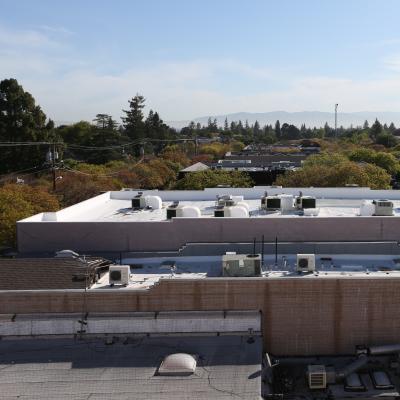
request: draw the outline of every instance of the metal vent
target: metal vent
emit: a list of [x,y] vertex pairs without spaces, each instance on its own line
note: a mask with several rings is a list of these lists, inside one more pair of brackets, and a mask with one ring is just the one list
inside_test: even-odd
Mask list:
[[121,279],[121,271],[117,270],[114,270],[110,272],[110,279],[114,281],[120,281]]
[[324,379],[325,377],[323,373],[314,373],[310,374],[310,387],[320,387],[324,385]]
[[325,367],[324,365],[309,365],[308,368],[308,380],[309,388],[312,389],[325,389],[327,384],[326,372]]

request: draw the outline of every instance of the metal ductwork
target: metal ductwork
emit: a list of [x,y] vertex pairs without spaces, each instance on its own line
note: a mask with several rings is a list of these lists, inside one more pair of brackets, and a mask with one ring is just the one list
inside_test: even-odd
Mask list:
[[389,345],[373,346],[368,348],[368,353],[371,355],[378,355],[396,353],[400,353],[400,344],[393,344]]
[[368,363],[368,356],[365,354],[360,354],[356,360],[336,372],[336,379],[339,380],[343,380],[348,376],[353,373],[357,371]]

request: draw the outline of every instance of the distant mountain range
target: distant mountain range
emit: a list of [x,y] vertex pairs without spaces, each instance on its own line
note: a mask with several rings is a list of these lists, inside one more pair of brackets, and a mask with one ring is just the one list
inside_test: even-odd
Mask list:
[[[224,115],[208,116],[193,119],[194,122],[203,125],[207,125],[208,119],[210,116],[214,120],[216,118],[219,126],[223,126],[226,117],[228,122],[241,120],[243,124],[247,121],[251,125],[257,120],[261,126],[268,124],[274,125],[278,119],[281,124],[286,123],[295,125],[299,127],[304,123],[308,127],[323,127],[327,121],[332,128],[334,125],[334,112],[328,112],[310,111],[296,112],[275,111],[271,112],[258,113],[242,112]],[[338,126],[348,127],[352,126],[362,126],[367,119],[370,125],[374,122],[377,117],[382,124],[386,123],[389,124],[392,122],[398,127],[400,127],[400,112],[358,112],[348,113],[338,112]],[[167,121],[168,125],[177,129],[181,129],[189,124],[191,120],[183,120],[181,121]]]

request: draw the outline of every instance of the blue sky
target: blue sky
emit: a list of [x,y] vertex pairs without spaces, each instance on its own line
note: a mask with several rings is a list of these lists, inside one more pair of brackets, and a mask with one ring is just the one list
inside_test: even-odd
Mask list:
[[400,0],[262,0],[246,1],[222,0],[96,1],[0,0],[0,78],[15,77],[37,100],[48,116],[58,121],[73,121],[93,118],[96,113],[109,113],[118,119],[129,98],[139,92],[146,97],[148,106],[159,111],[164,120],[177,120],[243,111],[256,112],[281,110],[292,111],[317,110],[330,112],[337,101],[343,111],[400,111],[400,31],[398,20],[400,13]]

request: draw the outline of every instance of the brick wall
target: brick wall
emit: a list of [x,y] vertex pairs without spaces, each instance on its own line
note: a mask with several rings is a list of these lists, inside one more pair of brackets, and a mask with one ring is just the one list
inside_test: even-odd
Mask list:
[[241,279],[165,280],[149,291],[141,292],[126,290],[103,290],[83,292],[77,291],[0,292],[0,313],[93,312],[210,310],[261,310],[265,350],[277,355],[337,354],[353,353],[356,344],[386,344],[400,341],[400,278],[383,278],[325,278]]

